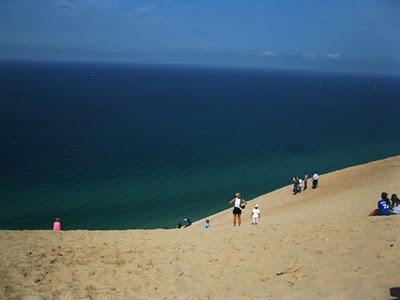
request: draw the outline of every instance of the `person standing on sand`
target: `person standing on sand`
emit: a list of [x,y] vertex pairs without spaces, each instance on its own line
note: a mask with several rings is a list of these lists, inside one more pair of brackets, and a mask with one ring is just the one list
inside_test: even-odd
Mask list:
[[308,174],[305,174],[304,179],[303,183],[304,181],[304,190],[303,188],[304,192],[307,188],[308,178]]
[[300,177],[298,180],[297,188],[297,192],[300,193],[302,192],[302,189],[303,181]]
[[233,212],[233,224],[235,227],[237,222],[239,227],[241,224],[241,218],[242,208],[244,208],[246,204],[246,202],[241,198],[240,193],[236,193],[234,198],[229,202],[230,206],[232,204],[234,205]]
[[252,212],[252,225],[258,225],[258,223],[260,216],[260,211],[258,205],[259,204],[256,204],[253,209]]
[[298,191],[298,186],[299,180],[298,176],[294,175],[296,176],[293,176],[292,180],[293,186],[293,194],[296,195]]
[[318,187],[319,176],[314,170],[314,173],[312,177],[312,188],[315,189]]

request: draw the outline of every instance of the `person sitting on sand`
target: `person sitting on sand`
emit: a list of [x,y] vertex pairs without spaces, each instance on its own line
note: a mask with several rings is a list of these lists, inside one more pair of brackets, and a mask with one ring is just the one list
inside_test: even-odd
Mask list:
[[203,224],[204,229],[208,229],[210,226],[210,220],[208,219],[206,219],[205,222],[204,226]]
[[184,225],[184,228],[189,227],[192,223],[190,219],[191,218],[186,218],[183,220],[187,223]]
[[400,200],[397,196],[396,194],[392,194],[391,199],[391,214],[400,215]]
[[253,209],[252,212],[252,225],[258,225],[258,223],[260,216],[260,211],[258,205],[259,204],[256,204]]
[[55,218],[55,220],[53,224],[53,230],[56,231],[60,231],[62,230],[62,226],[60,218],[56,217],[58,218]]
[[235,227],[237,222],[239,227],[241,224],[241,217],[242,209],[245,207],[246,203],[242,198],[241,199],[240,193],[236,193],[235,196],[235,198],[230,201],[229,204],[234,204],[233,213],[233,224]]
[[377,201],[378,210],[378,214],[382,216],[386,216],[390,215],[390,201],[389,201],[387,193],[383,192],[381,195],[381,199]]

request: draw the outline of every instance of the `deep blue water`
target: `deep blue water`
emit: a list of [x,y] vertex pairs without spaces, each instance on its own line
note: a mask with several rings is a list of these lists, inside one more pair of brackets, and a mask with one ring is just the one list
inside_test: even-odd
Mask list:
[[197,219],[226,208],[233,193],[239,191],[248,199],[288,184],[293,174],[303,175],[317,169],[321,173],[393,155],[400,154],[400,78],[387,76],[265,71],[236,69],[120,65],[2,62],[0,68],[0,228],[23,229],[49,228],[54,217],[61,216],[65,228],[109,229],[171,227],[186,216]]

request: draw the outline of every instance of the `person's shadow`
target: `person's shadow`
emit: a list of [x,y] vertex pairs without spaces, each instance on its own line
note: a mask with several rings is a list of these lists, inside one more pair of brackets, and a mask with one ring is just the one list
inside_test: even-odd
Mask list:
[[396,297],[391,299],[393,300],[400,300],[400,287],[392,287],[394,288],[390,288],[390,294],[392,297]]

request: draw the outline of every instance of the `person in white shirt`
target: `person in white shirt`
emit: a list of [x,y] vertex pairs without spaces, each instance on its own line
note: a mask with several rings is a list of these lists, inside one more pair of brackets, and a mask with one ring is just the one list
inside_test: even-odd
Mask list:
[[297,188],[297,192],[300,193],[301,193],[303,185],[303,180],[300,178],[299,177]]
[[318,184],[319,176],[315,171],[312,177],[312,188],[314,189],[318,187]]
[[392,194],[391,199],[391,206],[390,211],[391,209],[391,214],[398,215],[400,215],[400,200],[397,196],[396,194]]
[[235,227],[237,222],[239,227],[241,224],[241,217],[242,209],[244,209],[246,204],[246,202],[241,198],[240,193],[236,193],[235,196],[235,198],[230,201],[229,204],[234,204],[233,213],[233,224]]
[[257,225],[260,217],[260,211],[258,205],[259,204],[256,204],[253,209],[252,212],[252,225]]

